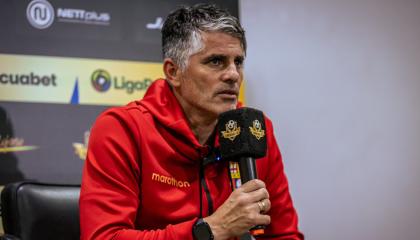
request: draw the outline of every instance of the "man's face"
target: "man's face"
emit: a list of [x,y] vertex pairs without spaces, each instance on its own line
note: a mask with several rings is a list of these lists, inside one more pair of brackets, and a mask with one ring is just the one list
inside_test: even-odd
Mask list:
[[181,104],[186,112],[196,114],[204,114],[204,116],[217,117],[219,114],[228,110],[235,109],[238,101],[239,90],[243,79],[243,70],[244,52],[240,44],[240,40],[224,33],[212,32],[214,33],[202,33],[204,49],[190,56],[186,68],[178,74],[180,84],[177,90],[178,91]]

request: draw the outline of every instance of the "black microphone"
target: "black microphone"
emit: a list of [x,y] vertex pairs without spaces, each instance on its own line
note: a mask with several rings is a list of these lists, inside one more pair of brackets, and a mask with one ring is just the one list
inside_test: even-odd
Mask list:
[[[250,108],[240,108],[235,110],[231,110],[220,114],[217,126],[217,130],[219,137],[221,159],[238,162],[242,184],[254,179],[258,179],[256,168],[255,159],[265,157],[267,148],[265,120],[262,111]],[[251,233],[254,235],[259,235],[264,233],[265,226],[257,226],[251,229]]]

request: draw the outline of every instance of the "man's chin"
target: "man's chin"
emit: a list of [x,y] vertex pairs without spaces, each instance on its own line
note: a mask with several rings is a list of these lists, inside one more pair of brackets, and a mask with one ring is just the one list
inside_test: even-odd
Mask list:
[[237,108],[237,104],[236,103],[234,104],[230,104],[223,106],[220,107],[217,112],[218,112],[218,116],[219,115],[224,112],[231,110],[233,110]]

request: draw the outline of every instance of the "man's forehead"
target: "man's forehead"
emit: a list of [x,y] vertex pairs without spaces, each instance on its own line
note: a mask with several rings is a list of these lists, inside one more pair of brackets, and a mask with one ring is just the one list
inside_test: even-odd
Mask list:
[[240,39],[237,38],[226,33],[218,32],[206,32],[202,34],[202,41],[203,47],[196,53],[199,55],[215,55],[226,56],[235,55],[235,57],[244,57],[245,53],[242,45]]
[[216,31],[217,32],[203,32],[201,33],[201,37],[203,42],[218,42],[223,43],[227,42],[230,43],[235,42],[233,43],[241,45],[241,40],[237,37],[230,34],[224,32],[220,32]]

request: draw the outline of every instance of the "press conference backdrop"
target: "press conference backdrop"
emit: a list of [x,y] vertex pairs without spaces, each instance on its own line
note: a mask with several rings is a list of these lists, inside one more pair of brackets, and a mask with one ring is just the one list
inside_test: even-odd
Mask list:
[[[161,46],[160,29],[163,21],[170,11],[183,4],[189,5],[204,1],[160,0],[151,1],[81,0],[40,0],[26,1],[0,0],[0,185],[16,181],[27,179],[59,183],[79,183],[91,126],[98,114],[110,106],[121,105],[141,98],[150,84],[158,77],[163,77],[161,62]],[[233,15],[238,15],[238,0],[220,0],[211,2],[229,10]]]

